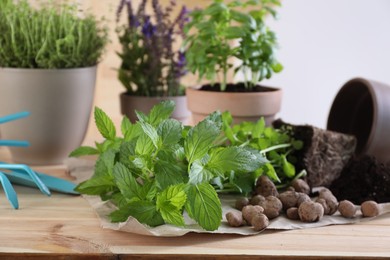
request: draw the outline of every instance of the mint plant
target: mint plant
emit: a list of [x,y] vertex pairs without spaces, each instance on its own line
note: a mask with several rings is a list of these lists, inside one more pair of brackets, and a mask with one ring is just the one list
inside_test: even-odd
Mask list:
[[[297,174],[295,167],[296,159],[293,155],[295,151],[302,149],[303,145],[303,141],[293,138],[291,129],[287,126],[277,129],[270,126],[267,127],[263,117],[256,122],[244,122],[240,124],[232,125],[232,115],[228,112],[224,112],[222,116],[224,137],[219,142],[234,146],[245,147],[259,151],[261,155],[267,158],[268,162],[255,172],[253,178],[256,179],[261,175],[265,174],[276,183],[277,188],[286,188],[295,179],[305,176],[306,170]],[[248,174],[243,180],[234,182],[241,184],[242,191],[246,192],[250,192],[252,187],[250,186],[253,181]]]
[[99,154],[95,167],[94,175],[88,180],[78,185],[76,189],[80,193],[99,196],[104,200],[111,200],[118,207],[110,215],[112,222],[124,222],[130,215],[140,222],[152,226],[157,226],[165,223],[180,226],[184,226],[183,210],[187,212],[190,218],[194,219],[204,230],[215,230],[219,227],[222,217],[221,203],[218,197],[217,190],[223,192],[224,188],[221,184],[230,180],[231,176],[243,176],[250,175],[267,162],[259,151],[242,146],[223,146],[216,144],[222,130],[222,115],[216,111],[194,127],[184,126],[179,121],[169,118],[174,108],[174,101],[165,101],[154,107],[148,115],[137,111],[138,120],[134,125],[124,116],[121,126],[122,137],[118,137],[112,120],[99,108],[95,109],[94,114],[96,125],[101,134],[106,139],[101,143],[96,143],[96,147],[80,147],[72,152],[70,156],[78,156],[94,154]]
[[21,68],[39,68],[48,69],[71,68],[87,67],[96,65],[99,61],[102,55],[108,40],[107,28],[102,25],[102,21],[97,20],[93,15],[86,13],[82,19],[77,4],[65,3],[59,6],[50,1],[41,4],[40,8],[34,8],[30,6],[27,0],[14,1],[12,0],[0,0],[0,67]]
[[[280,5],[280,0],[237,0],[226,3],[222,0],[214,0],[209,6],[202,10],[194,10],[190,15],[192,19],[187,25],[185,29],[187,36],[185,43],[186,50],[187,66],[192,73],[198,73],[199,79],[207,78],[213,85],[217,79],[220,83],[220,88],[222,92],[226,89],[227,81],[227,77],[230,70],[236,73],[240,71],[244,74],[244,85],[249,89],[253,88],[258,82],[266,78],[269,79],[273,74],[281,71],[283,67],[276,59],[275,51],[277,44],[275,35],[265,23],[266,17],[270,15],[276,17],[276,12],[275,7]],[[240,64],[235,67],[233,58],[239,59]]]

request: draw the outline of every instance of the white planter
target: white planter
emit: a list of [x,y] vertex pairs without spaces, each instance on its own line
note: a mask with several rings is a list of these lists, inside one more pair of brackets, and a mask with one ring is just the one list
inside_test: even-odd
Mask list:
[[31,145],[26,148],[10,147],[11,154],[14,161],[20,163],[46,165],[62,163],[71,151],[81,144],[85,136],[91,112],[93,101],[96,78],[96,66],[92,67],[72,69],[26,69],[0,68],[0,116],[25,111],[32,112],[29,117],[4,124],[0,126],[2,139],[29,141]]

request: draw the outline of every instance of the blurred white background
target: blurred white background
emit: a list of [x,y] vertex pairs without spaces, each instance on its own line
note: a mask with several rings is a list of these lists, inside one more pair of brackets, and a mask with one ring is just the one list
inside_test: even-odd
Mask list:
[[263,84],[281,87],[284,92],[282,110],[279,116],[289,123],[306,123],[321,127],[325,127],[331,104],[340,87],[349,79],[359,76],[373,79],[390,84],[390,0],[284,0],[279,11],[279,20],[269,22],[272,28],[276,32],[280,47],[278,55],[279,59],[284,66],[284,70]]

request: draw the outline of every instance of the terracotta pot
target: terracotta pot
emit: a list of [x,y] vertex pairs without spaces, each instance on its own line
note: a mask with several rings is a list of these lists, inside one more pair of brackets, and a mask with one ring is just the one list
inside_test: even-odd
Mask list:
[[242,93],[206,91],[192,88],[187,89],[186,93],[188,100],[188,107],[192,114],[193,123],[195,124],[204,119],[209,114],[215,111],[222,111],[220,112],[228,111],[232,114],[234,123],[239,123],[245,121],[257,121],[263,116],[267,124],[271,124],[274,119],[275,114],[279,112],[281,108],[282,90],[277,88],[263,87],[268,91],[260,92]]
[[21,163],[38,165],[61,164],[68,156],[71,151],[80,146],[85,136],[92,108],[96,78],[96,66],[87,68],[65,69],[32,69],[0,68],[0,114],[5,115],[24,111],[28,111],[32,114],[28,117],[0,125],[2,138],[13,140],[25,140],[30,142],[30,146],[25,148],[17,147],[9,147],[13,161]]
[[176,105],[175,109],[172,114],[172,118],[176,119],[180,121],[184,124],[187,124],[190,113],[187,108],[187,96],[159,97],[153,97],[135,96],[129,95],[125,92],[120,94],[120,105],[121,113],[129,118],[131,122],[136,122],[137,118],[134,110],[140,111],[144,113],[149,113],[152,107],[165,100],[173,100]]
[[390,140],[389,136],[390,130],[390,86],[376,81],[362,78],[354,78],[344,84],[334,99],[329,115],[327,125],[327,129],[335,131],[355,135],[358,142],[356,151],[357,155],[362,155],[366,154],[374,156],[379,160],[385,163],[390,161]]

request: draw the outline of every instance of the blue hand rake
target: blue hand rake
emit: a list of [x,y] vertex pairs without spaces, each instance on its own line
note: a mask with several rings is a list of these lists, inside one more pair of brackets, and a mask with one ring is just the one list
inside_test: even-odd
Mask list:
[[[33,171],[29,166],[22,164],[11,164],[3,162],[0,162],[0,170],[7,170],[10,172],[4,172],[0,171],[0,180],[6,196],[13,208],[18,209],[19,205],[17,195],[11,183],[34,187],[38,187],[41,192],[49,196],[51,195],[49,188],[61,192],[73,194],[79,194],[73,190],[76,185],[71,182],[58,178]],[[22,112],[2,117],[0,117],[0,124],[19,119],[24,118],[31,114],[28,112]],[[12,146],[25,147],[29,146],[29,142],[25,141],[11,140],[0,140],[0,146]]]

